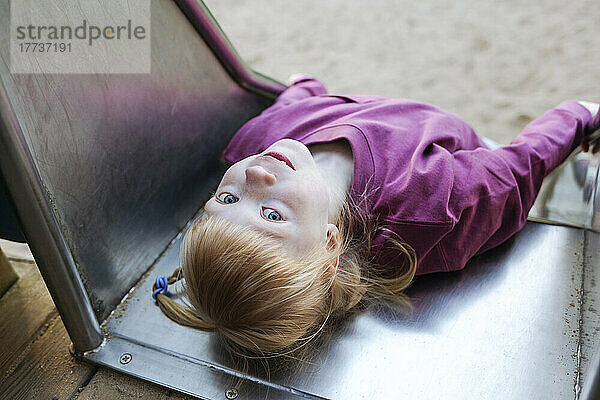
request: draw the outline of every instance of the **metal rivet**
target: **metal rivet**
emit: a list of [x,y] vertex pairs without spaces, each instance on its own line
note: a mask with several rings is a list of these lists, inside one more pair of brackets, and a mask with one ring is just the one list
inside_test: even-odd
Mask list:
[[228,389],[225,393],[226,399],[230,400],[235,399],[238,397],[238,391],[234,388],[230,389]]
[[121,364],[128,364],[132,359],[132,355],[129,353],[125,353],[121,355],[120,360],[119,360]]

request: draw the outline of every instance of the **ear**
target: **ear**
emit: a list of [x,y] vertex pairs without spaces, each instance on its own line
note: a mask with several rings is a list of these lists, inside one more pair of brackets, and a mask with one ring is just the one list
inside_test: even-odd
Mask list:
[[[338,229],[336,225],[330,223],[327,227],[326,249],[329,251],[334,251],[338,249],[341,244],[340,234]],[[333,271],[338,267],[339,261],[339,255],[329,266]]]
[[327,250],[332,251],[336,250],[341,244],[340,234],[338,229],[336,225],[329,223],[327,226],[327,231],[326,246]]

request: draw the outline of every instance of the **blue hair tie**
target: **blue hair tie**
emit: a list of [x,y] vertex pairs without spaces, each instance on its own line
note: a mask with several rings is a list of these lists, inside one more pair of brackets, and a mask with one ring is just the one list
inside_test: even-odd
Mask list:
[[152,296],[153,299],[156,300],[156,295],[159,293],[166,294],[168,286],[168,277],[166,276],[159,276],[158,278],[157,276],[155,283],[156,289],[153,291]]

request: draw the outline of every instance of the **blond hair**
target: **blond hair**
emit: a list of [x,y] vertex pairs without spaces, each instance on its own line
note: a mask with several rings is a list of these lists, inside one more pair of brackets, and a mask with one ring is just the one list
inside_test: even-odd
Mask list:
[[[376,230],[372,222],[348,203],[339,214],[338,223],[342,244],[334,249],[316,248],[301,259],[289,258],[278,241],[262,233],[215,216],[206,216],[197,221],[185,234],[181,251],[181,264],[185,295],[188,304],[182,305],[162,294],[157,294],[157,301],[162,311],[175,322],[201,330],[217,332],[231,351],[245,355],[258,355],[262,357],[288,354],[304,346],[317,336],[331,316],[345,315],[362,300],[383,298],[409,304],[408,299],[402,292],[411,282],[415,274],[417,260],[414,250],[399,239],[389,239],[406,257],[406,263],[399,268],[398,276],[387,278],[375,275],[369,268],[371,239]],[[177,269],[168,282],[173,283],[182,276]],[[338,268],[326,268],[339,256]]]

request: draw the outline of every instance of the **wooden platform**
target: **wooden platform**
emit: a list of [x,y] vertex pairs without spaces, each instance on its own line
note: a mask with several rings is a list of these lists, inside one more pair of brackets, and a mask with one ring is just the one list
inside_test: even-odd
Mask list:
[[[142,398],[163,399],[189,399],[190,397],[108,369],[89,364],[74,357],[69,352],[70,340],[56,309],[34,262],[18,246],[14,249],[9,247],[5,251],[13,267],[19,276],[18,280],[0,299],[0,399],[138,399]],[[7,247],[7,243],[2,243],[3,248]]]

